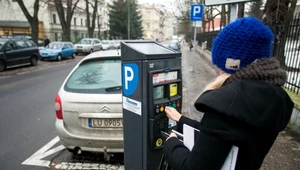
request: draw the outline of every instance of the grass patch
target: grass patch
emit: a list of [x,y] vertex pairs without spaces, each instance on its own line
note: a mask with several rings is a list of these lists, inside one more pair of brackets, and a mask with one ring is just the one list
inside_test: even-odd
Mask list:
[[295,104],[295,107],[299,109],[300,109],[300,94],[296,94],[287,88],[284,88],[284,90],[288,93],[292,100]]

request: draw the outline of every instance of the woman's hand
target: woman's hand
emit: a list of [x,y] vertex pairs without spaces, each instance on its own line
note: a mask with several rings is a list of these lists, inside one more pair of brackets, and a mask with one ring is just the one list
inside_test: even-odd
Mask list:
[[177,122],[178,122],[182,115],[175,109],[172,107],[166,106],[165,108],[165,112],[168,118],[173,120]]
[[166,141],[171,138],[174,137],[178,138],[177,137],[177,135],[176,134],[172,132],[172,134],[171,132],[169,136],[166,140]]

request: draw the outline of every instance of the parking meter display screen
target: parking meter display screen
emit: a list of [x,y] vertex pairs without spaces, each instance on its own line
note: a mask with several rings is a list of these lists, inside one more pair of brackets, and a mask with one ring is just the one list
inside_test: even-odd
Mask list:
[[156,100],[160,99],[165,98],[164,89],[165,91],[164,86],[159,86],[154,88],[153,89],[153,99]]

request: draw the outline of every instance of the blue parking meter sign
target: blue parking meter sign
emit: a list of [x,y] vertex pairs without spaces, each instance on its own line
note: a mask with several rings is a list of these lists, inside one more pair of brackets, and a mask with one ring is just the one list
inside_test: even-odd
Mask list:
[[200,4],[193,4],[192,6],[191,4],[190,19],[190,20],[195,21],[202,21],[202,18],[204,9],[204,5]]

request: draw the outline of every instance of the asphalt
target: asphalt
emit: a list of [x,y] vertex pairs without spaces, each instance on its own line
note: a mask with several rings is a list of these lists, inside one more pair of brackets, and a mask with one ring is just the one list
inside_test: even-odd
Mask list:
[[[190,57],[194,60],[187,61],[183,58],[184,68],[188,68],[189,72],[183,72],[189,77],[187,83],[187,88],[190,90],[186,92],[189,99],[184,99],[187,101],[191,101],[187,110],[191,112],[185,112],[186,115],[197,120],[201,120],[202,114],[194,110],[192,103],[194,101],[193,97],[198,95],[194,93],[200,91],[198,90],[204,88],[203,84],[206,84],[216,76],[218,71],[216,67],[211,64],[211,53],[206,50],[202,50],[200,46],[196,46],[190,53],[183,53],[186,54],[182,57]],[[260,169],[261,170],[300,170],[300,133],[288,127],[280,133],[266,157]],[[183,45],[183,50],[186,52],[189,48],[185,45]],[[194,78],[190,80],[191,76],[194,76]],[[194,87],[198,85],[200,87]],[[193,75],[188,75],[192,73]]]

